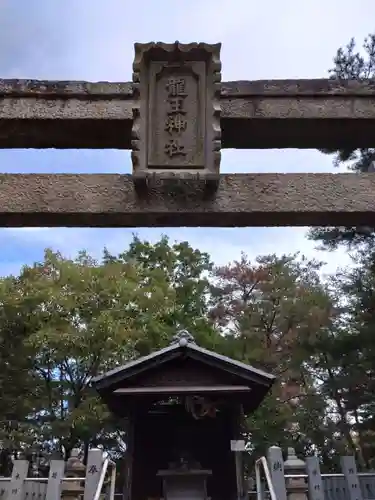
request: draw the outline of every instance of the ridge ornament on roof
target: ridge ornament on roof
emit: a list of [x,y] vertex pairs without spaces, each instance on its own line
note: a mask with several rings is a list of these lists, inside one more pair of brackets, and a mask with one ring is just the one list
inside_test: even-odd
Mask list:
[[173,336],[171,341],[171,345],[178,343],[180,347],[184,347],[188,345],[188,343],[196,343],[194,338],[192,334],[187,331],[187,330],[184,329],[179,331]]

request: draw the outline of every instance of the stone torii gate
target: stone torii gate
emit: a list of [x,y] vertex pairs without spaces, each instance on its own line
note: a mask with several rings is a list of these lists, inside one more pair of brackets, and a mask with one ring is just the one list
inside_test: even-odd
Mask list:
[[[352,148],[374,146],[375,114],[375,85],[374,81],[299,80],[243,81],[221,82],[220,44],[157,44],[136,44],[132,83],[0,80],[0,148],[111,148],[132,150],[133,174],[0,174],[0,226],[137,227],[196,226],[229,227],[234,226],[375,225],[375,174],[220,174],[220,148]],[[162,179],[183,179],[176,185]]]

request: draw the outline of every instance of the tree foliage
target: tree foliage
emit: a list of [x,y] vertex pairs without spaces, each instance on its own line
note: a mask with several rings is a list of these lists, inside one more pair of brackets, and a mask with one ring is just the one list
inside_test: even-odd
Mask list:
[[[204,274],[211,266],[208,255],[194,250],[186,243],[171,245],[165,237],[154,246],[135,237],[128,250],[115,257],[105,250],[101,261],[96,260],[83,251],[73,260],[64,258],[61,254],[46,250],[43,261],[23,269],[19,277],[2,279],[0,291],[3,303],[0,330],[6,348],[1,351],[0,387],[4,389],[4,402],[0,410],[4,441],[6,449],[33,444],[34,448],[59,451],[68,457],[73,447],[87,447],[103,444],[116,450],[118,438],[124,437],[116,429],[121,428],[91,390],[89,384],[92,377],[134,358],[166,345],[178,328],[187,328],[206,340],[205,345],[211,345],[212,329],[206,313],[208,281]],[[19,401],[20,394],[25,396]]]
[[73,260],[46,249],[43,261],[24,267],[18,276],[0,279],[0,332],[2,344],[0,371],[2,402],[0,409],[1,442],[0,467],[4,471],[9,465],[9,456],[17,449],[48,454],[58,450],[67,458],[73,447],[102,446],[112,453],[121,454],[127,438],[123,423],[116,422],[89,387],[91,377],[168,344],[178,328],[185,328],[192,332],[200,345],[276,374],[279,380],[258,411],[248,417],[245,433],[252,456],[259,456],[269,445],[293,446],[302,454],[318,450],[323,458],[323,468],[329,468],[340,453],[356,453],[363,467],[372,466],[375,452],[375,431],[373,394],[374,390],[375,351],[372,339],[375,303],[373,298],[375,257],[364,252],[358,256],[357,267],[332,277],[328,283],[321,280],[321,263],[298,255],[264,255],[251,260],[245,255],[238,261],[215,267],[207,254],[191,247],[187,242],[171,243],[165,236],[154,244],[134,237],[128,248],[115,256],[105,249],[99,261],[82,251]]
[[305,449],[313,440],[311,423],[314,418],[315,423],[324,419],[324,406],[319,395],[313,386],[310,375],[304,363],[310,363],[311,349],[320,331],[328,324],[331,306],[330,300],[320,281],[318,272],[321,266],[318,262],[299,259],[297,255],[281,256],[271,255],[259,257],[252,264],[244,254],[240,261],[215,269],[214,276],[213,300],[214,304],[211,314],[215,321],[226,333],[227,347],[231,356],[236,357],[252,365],[265,369],[279,377],[279,382],[274,389],[272,394],[255,414],[249,419],[248,426],[252,449],[259,452],[276,443],[282,445],[294,443],[298,447]]
[[357,267],[333,276],[328,283],[321,280],[321,263],[298,255],[264,255],[251,260],[244,253],[239,261],[215,267],[208,254],[193,248],[186,242],[171,244],[165,236],[154,244],[134,237],[128,248],[118,255],[112,255],[105,248],[101,259],[97,260],[82,250],[73,260],[46,249],[43,261],[24,267],[18,276],[0,279],[0,332],[2,344],[0,370],[0,386],[2,393],[0,416],[1,441],[0,468],[5,471],[14,450],[22,449],[47,454],[58,451],[68,457],[73,447],[102,446],[112,453],[122,453],[127,438],[124,424],[117,422],[90,388],[90,379],[96,375],[168,344],[178,328],[185,328],[192,332],[200,345],[277,374],[278,381],[258,411],[248,417],[245,435],[254,457],[271,445],[293,446],[302,454],[318,450],[323,458],[323,468],[329,468],[340,453],[356,453],[363,467],[373,466],[375,452],[374,390],[375,350],[372,338],[374,315],[375,257],[365,252],[358,254]]

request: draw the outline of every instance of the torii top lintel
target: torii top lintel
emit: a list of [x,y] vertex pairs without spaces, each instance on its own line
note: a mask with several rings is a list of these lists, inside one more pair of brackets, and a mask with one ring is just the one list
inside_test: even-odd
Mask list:
[[[209,96],[219,100],[220,110],[221,147],[241,149],[264,148],[315,148],[347,146],[372,146],[372,132],[375,119],[375,82],[371,80],[345,80],[323,79],[238,81],[220,82],[220,44],[168,44],[151,42],[144,44],[135,43],[135,53],[133,82],[40,81],[36,80],[0,80],[0,148],[49,148],[132,149],[132,131],[135,109],[140,109],[139,97],[142,92],[142,79],[149,78],[145,83],[156,92],[167,92],[166,88],[155,85],[155,74],[144,73],[148,66],[164,58],[164,63],[174,64],[178,73],[178,63],[211,62],[206,70],[215,80],[217,94]],[[156,108],[155,113],[166,111],[164,101],[162,109]],[[180,58],[171,63],[174,54],[179,54]],[[191,113],[191,98],[191,94],[188,102]],[[191,79],[188,86],[192,93]]]
[[[101,226],[107,227],[176,226],[350,225],[375,225],[373,194],[375,190],[374,175],[358,176],[351,174],[247,174],[219,175],[221,148],[253,149],[266,148],[344,148],[372,147],[375,122],[375,81],[334,80],[332,79],[243,81],[221,82],[220,44],[188,43],[153,43],[136,44],[132,83],[13,80],[0,80],[0,148],[93,148],[132,149],[133,175],[87,175],[19,174],[1,176],[0,225],[7,226]],[[164,191],[156,186],[146,202],[136,197],[133,180],[155,175],[199,176],[219,180],[214,198],[206,199],[198,187],[187,193]],[[256,171],[257,165],[248,168]]]

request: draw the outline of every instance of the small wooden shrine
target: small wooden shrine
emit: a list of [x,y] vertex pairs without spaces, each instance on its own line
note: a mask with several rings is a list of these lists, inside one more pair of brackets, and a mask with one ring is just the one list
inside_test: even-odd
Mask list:
[[199,347],[189,332],[181,331],[173,339],[169,346],[144,357],[128,363],[94,379],[92,383],[113,414],[126,419],[128,425],[127,446],[127,492],[129,500],[186,499],[204,500],[209,497],[213,500],[229,500],[243,497],[244,491],[242,466],[238,451],[243,416],[251,413],[259,406],[275,380],[274,376],[242,363]]

